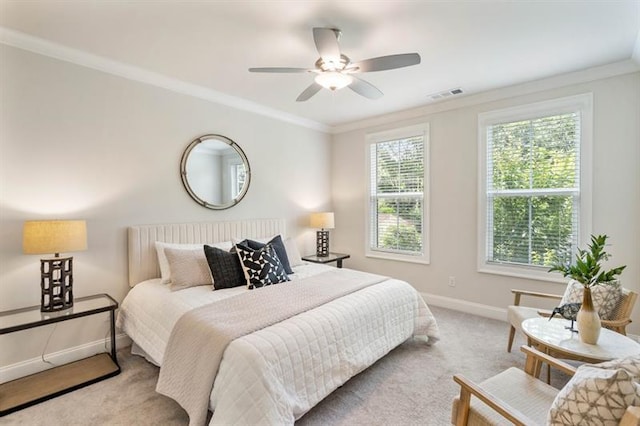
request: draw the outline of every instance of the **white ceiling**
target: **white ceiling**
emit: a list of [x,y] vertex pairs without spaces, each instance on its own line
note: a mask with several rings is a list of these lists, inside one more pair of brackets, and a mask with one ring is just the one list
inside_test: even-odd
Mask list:
[[[176,1],[0,0],[0,26],[10,29],[249,101],[299,117],[332,126],[428,104],[430,94],[459,87],[469,94],[630,59],[639,48],[640,1],[332,1]],[[386,94],[379,100],[366,99],[346,88],[334,93],[323,90],[307,102],[299,103],[294,100],[313,80],[311,74],[257,74],[246,71],[250,67],[312,67],[317,58],[311,30],[316,26],[342,29],[341,50],[354,61],[390,54],[417,52],[423,57],[420,65],[401,69],[360,75]]]

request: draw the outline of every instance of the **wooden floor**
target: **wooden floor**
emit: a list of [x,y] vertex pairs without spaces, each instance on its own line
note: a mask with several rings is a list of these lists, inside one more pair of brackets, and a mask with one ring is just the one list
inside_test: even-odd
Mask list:
[[0,385],[0,413],[5,414],[9,411],[24,404],[43,399],[56,394],[63,393],[67,390],[79,387],[107,376],[117,374],[119,368],[114,362],[108,353],[103,353],[85,359],[60,366],[38,373],[8,382]]

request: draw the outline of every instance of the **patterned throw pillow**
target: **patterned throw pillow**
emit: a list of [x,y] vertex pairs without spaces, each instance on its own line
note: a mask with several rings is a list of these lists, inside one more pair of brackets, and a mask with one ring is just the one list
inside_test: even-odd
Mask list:
[[248,289],[258,288],[287,281],[290,281],[279,258],[274,248],[270,243],[261,248],[256,250],[241,244],[236,244],[236,250],[247,278]]
[[[622,293],[621,287],[619,283],[614,283],[607,285],[598,285],[591,288],[592,299],[594,307],[598,313],[601,319],[607,320],[611,319],[620,300]],[[560,304],[561,305],[569,303],[582,303],[584,288],[582,284],[572,279],[568,284]]]
[[575,374],[556,397],[549,412],[547,424],[554,426],[561,425],[618,425],[628,406],[640,404],[640,386],[637,382],[640,378],[640,355],[594,365],[583,365],[578,368]]
[[294,274],[289,261],[287,252],[284,241],[282,239],[281,235],[277,235],[265,243],[248,239],[246,239],[237,244],[256,250],[263,248],[267,244],[271,244],[273,247],[279,259],[282,264],[284,269],[287,274]]

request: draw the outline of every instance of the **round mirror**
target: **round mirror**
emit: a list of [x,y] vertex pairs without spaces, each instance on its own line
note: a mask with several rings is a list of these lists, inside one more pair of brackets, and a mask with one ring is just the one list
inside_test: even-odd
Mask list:
[[229,138],[219,135],[204,135],[191,142],[186,149],[181,160],[181,176],[184,187],[192,198],[202,206],[212,209],[227,209],[240,202],[248,190],[251,174],[248,160],[241,148]]

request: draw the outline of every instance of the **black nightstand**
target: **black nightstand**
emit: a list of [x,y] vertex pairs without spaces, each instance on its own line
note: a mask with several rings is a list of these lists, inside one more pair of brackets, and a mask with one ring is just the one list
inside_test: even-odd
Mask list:
[[302,260],[315,263],[325,264],[333,262],[337,262],[337,268],[342,268],[342,260],[350,258],[349,254],[330,252],[328,256],[321,257],[316,255],[309,255],[302,257]]
[[105,312],[110,312],[110,324],[111,352],[101,353],[81,360],[58,366],[41,372],[0,384],[0,417],[13,412],[116,375],[121,372],[116,355],[115,326],[115,311],[119,304],[106,293],[87,297],[76,298],[72,307],[64,310],[49,312],[41,312],[39,306],[0,312],[0,335],[16,332],[55,323]]

